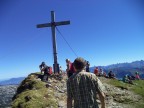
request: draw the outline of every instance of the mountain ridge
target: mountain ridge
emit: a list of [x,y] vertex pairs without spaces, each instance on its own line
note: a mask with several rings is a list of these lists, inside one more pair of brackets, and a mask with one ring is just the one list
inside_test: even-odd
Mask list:
[[20,81],[23,81],[25,77],[18,77],[16,78],[12,78],[5,80],[0,81],[0,86],[9,85],[18,85],[22,82]]
[[141,61],[136,60],[138,61],[134,61],[129,63],[128,62],[124,63],[120,63],[104,66],[96,66],[90,67],[91,72],[94,72],[95,67],[103,68],[103,69],[107,74],[109,71],[113,71],[115,73],[116,77],[121,78],[125,75],[127,74],[131,75],[135,75],[135,72],[138,71],[140,75],[140,77],[144,78],[144,60],[139,60]]

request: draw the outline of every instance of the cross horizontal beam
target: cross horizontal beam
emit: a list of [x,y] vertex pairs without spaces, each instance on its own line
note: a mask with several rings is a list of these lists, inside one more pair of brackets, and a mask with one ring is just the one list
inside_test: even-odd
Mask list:
[[60,22],[54,22],[42,24],[38,24],[37,27],[38,28],[50,27],[55,26],[66,25],[70,24],[70,21],[62,21]]

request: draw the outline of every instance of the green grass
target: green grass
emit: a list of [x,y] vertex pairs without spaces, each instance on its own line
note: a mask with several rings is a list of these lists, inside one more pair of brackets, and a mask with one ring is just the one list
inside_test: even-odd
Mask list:
[[56,99],[54,97],[54,93],[53,89],[50,88],[46,88],[46,83],[41,81],[42,80],[37,80],[34,78],[38,77],[34,74],[30,74],[32,75],[29,75],[26,79],[22,81],[21,85],[18,87],[17,91],[18,91],[16,96],[15,97],[15,98],[11,104],[12,108],[47,108],[45,107],[52,108],[50,107],[54,108],[57,108],[58,104]]
[[123,81],[120,81],[112,79],[113,80],[108,81],[110,82],[107,82],[115,86],[116,87],[123,89],[126,89],[131,91],[135,93],[136,94],[140,95],[142,98],[141,100],[136,103],[131,102],[131,100],[127,99],[126,99],[122,102],[132,104],[136,107],[134,108],[144,108],[144,80],[137,80],[133,81],[134,85],[122,82]]
[[109,81],[109,83],[119,88],[124,89],[129,89],[127,88],[131,87],[131,85],[127,83],[124,83],[124,82],[113,79]]
[[53,93],[52,91],[48,91],[48,90],[46,87],[45,89],[33,90],[28,90],[24,92],[23,92],[17,96],[17,98],[13,101],[12,106],[12,108],[19,108],[17,107],[24,108],[44,108],[49,107],[51,106],[55,108],[57,107],[57,103],[55,99],[53,97]]
[[123,81],[120,81],[112,79],[112,80],[109,81],[109,83],[119,88],[124,89],[130,90],[137,94],[142,95],[140,96],[144,97],[144,80],[135,80],[133,81],[134,85],[122,82]]
[[134,81],[135,86],[134,84],[133,87],[130,89],[137,94],[142,95],[140,96],[144,97],[144,80],[138,80]]

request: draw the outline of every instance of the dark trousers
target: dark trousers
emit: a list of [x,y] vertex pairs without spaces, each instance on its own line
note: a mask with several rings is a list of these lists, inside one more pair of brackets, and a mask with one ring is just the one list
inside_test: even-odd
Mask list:
[[68,78],[74,74],[72,72],[68,72]]
[[42,81],[48,81],[49,74],[44,74],[42,78]]

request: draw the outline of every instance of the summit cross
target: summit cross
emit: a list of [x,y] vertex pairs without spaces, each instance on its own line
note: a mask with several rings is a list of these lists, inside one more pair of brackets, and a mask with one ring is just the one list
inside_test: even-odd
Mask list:
[[53,45],[53,50],[54,62],[53,67],[54,73],[59,73],[59,65],[57,59],[57,49],[56,38],[55,27],[57,26],[66,25],[70,24],[70,21],[67,21],[55,22],[55,12],[53,11],[51,11],[51,23],[39,24],[38,23],[37,28],[51,27],[52,35],[52,39],[53,43],[52,41]]

